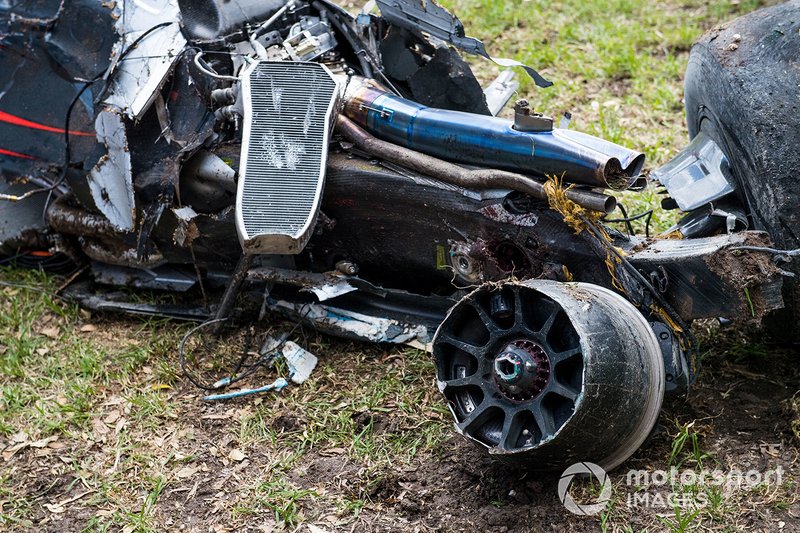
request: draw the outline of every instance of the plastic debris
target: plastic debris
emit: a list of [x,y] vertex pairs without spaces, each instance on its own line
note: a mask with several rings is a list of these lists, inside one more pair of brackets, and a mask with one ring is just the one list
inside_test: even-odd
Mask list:
[[[308,379],[318,363],[318,358],[292,341],[268,336],[265,340],[261,352],[268,361],[270,366],[274,366],[276,360],[283,358],[287,363],[289,370],[289,379],[292,383],[301,384]],[[241,389],[226,393],[208,395],[202,398],[206,401],[224,400],[272,391],[278,391],[288,386],[290,382],[283,378],[278,378],[273,382],[262,387]],[[225,377],[214,383],[214,388],[221,388],[231,384],[231,377]]]
[[290,369],[290,377],[291,381],[297,384],[301,384],[307,380],[317,365],[318,360],[315,356],[292,341],[286,341],[283,346],[282,353]]

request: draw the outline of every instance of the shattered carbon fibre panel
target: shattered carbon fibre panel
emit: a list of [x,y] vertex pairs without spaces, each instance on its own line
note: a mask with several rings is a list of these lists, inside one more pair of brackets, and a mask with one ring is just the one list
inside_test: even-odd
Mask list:
[[[112,65],[113,74],[108,83],[108,93],[104,101],[106,105],[114,106],[131,118],[139,119],[150,104],[187,43],[180,30],[180,15],[177,0],[127,0],[122,4],[116,26],[117,32],[121,37],[114,49],[115,61]],[[130,46],[147,32],[151,32],[131,50]],[[124,59],[119,61],[124,52]]]
[[732,320],[750,320],[783,306],[781,293],[782,279],[775,266],[764,255],[739,253],[728,250],[745,245],[763,245],[769,238],[759,231],[680,240],[656,240],[643,249],[634,251],[629,257],[630,262],[660,287],[681,316],[686,319],[727,317]]
[[[31,197],[19,202],[8,202],[0,201],[0,256],[12,256],[17,254],[20,249],[29,248],[46,248],[40,233],[45,227],[41,214],[44,208],[44,197],[40,195]],[[21,195],[36,187],[30,183],[8,183],[0,179],[0,194]]]
[[456,50],[441,41],[435,45],[415,34],[400,27],[391,27],[380,43],[380,50],[384,63],[385,74],[390,77],[395,85],[406,92],[414,100],[424,105],[444,109],[457,110],[486,115],[490,114],[482,88],[468,65]]
[[286,2],[281,0],[177,0],[182,15],[184,30],[191,40],[214,40],[228,33],[238,31],[244,23],[261,21],[265,20],[283,7]]
[[[581,238],[565,228],[558,215],[546,209],[533,218],[529,210],[537,211],[547,204],[531,200],[529,204],[517,205],[515,194],[507,190],[474,191],[443,183],[404,169],[390,169],[360,158],[349,158],[341,154],[330,154],[322,212],[336,223],[317,232],[307,248],[313,271],[331,271],[339,260],[347,260],[359,265],[359,275],[383,286],[401,289],[411,287],[419,294],[447,294],[454,286],[465,287],[474,284],[476,274],[480,282],[503,279],[513,272],[519,279],[553,274],[547,262],[566,264],[572,273],[601,282],[607,273],[596,268],[596,257]],[[462,260],[471,262],[476,270],[469,272],[455,268]]]
[[[71,102],[84,84],[72,81],[51,68],[51,60],[45,47],[45,33],[31,32],[27,34],[7,34],[0,37],[0,73],[0,132],[0,168],[10,175],[42,176],[49,174],[52,162],[63,162],[65,154],[64,132],[67,110]],[[94,115],[91,94],[87,91],[74,108],[70,121],[70,143],[72,160],[79,161],[91,156],[96,146],[93,129]],[[41,94],[46,91],[47,96],[46,103],[30,96]]]
[[134,206],[134,194],[131,173],[131,158],[124,125],[120,116],[115,111],[107,110],[99,113],[95,126],[98,141],[107,147],[107,154],[103,156],[89,173],[88,178],[89,187],[96,206],[116,228],[127,232],[134,228],[135,213]]
[[45,39],[47,53],[69,76],[77,80],[91,80],[108,70],[111,61],[112,51],[120,36],[113,30],[118,12],[114,4],[95,0],[70,0],[64,2],[58,16],[57,24],[53,24]]

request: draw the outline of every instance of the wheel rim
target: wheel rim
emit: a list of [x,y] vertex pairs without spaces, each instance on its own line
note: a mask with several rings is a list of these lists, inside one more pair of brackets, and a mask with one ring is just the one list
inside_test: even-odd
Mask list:
[[508,285],[496,293],[466,301],[457,320],[449,323],[459,327],[448,327],[447,321],[436,335],[440,388],[448,399],[460,432],[487,446],[511,452],[528,448],[553,437],[570,417],[579,398],[582,381],[582,352],[578,335],[559,304],[541,293],[534,301],[524,302],[520,291],[524,286]]
[[538,470],[555,470],[580,461],[591,461],[611,470],[633,454],[649,435],[658,417],[664,390],[664,360],[655,334],[644,316],[625,298],[603,287],[582,283],[561,283],[543,280],[531,280],[521,283],[487,284],[477,289],[452,308],[434,336],[433,347],[439,388],[446,398],[459,432],[508,462]]

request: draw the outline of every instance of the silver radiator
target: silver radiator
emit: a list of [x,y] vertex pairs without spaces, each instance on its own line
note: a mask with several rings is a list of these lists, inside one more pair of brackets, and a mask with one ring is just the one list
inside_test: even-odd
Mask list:
[[319,63],[260,61],[249,67],[242,77],[241,95],[244,112],[243,137],[236,204],[237,231],[244,251],[249,254],[296,254],[303,250],[314,228],[323,189],[329,139],[338,92],[336,83],[330,71]]

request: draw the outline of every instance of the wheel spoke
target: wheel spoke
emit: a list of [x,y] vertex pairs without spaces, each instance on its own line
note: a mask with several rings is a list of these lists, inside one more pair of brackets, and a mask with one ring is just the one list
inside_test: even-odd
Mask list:
[[494,321],[487,312],[484,308],[474,301],[470,301],[469,304],[477,313],[484,326],[485,326],[490,333],[496,330],[497,326]]
[[440,331],[437,337],[437,341],[451,345],[457,349],[479,358],[483,357],[484,353],[484,347],[475,346],[464,341],[457,339],[448,333]]
[[523,428],[519,421],[519,412],[511,413],[507,411],[505,417],[501,435],[500,445],[503,449],[510,450],[516,449],[518,440]]
[[560,352],[557,352],[549,355],[551,366],[554,366],[560,362],[583,352],[580,346],[577,347]]
[[530,410],[533,415],[542,435],[542,439],[543,439],[554,434],[556,430],[554,421],[551,411],[544,409],[541,405],[541,400]]
[[514,291],[514,307],[515,325],[520,326],[524,326],[525,320],[523,313],[522,299],[521,290],[517,287]]
[[549,389],[549,391],[570,400],[574,403],[578,395],[578,393],[571,388],[559,382],[553,378],[551,378],[551,383]]
[[553,305],[553,310],[541,328],[540,327],[539,333],[543,338],[547,338],[548,335],[555,322],[560,310],[557,305]]
[[486,421],[487,417],[490,413],[489,408],[492,402],[488,401],[488,399],[485,399],[473,409],[462,422],[456,424],[462,432],[466,434],[472,435],[474,431],[481,427]]

